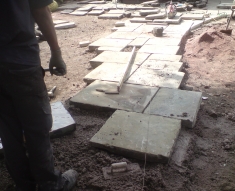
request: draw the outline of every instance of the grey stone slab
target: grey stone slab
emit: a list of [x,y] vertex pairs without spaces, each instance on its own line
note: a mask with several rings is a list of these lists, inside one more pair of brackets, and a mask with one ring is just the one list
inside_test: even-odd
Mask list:
[[217,5],[217,8],[222,9],[230,9],[232,8],[230,7],[235,5],[232,3],[221,3]]
[[130,22],[133,23],[146,23],[150,21],[151,20],[147,20],[144,18],[137,18],[139,17],[130,19]]
[[115,52],[120,52],[126,47],[100,47],[97,49],[97,53],[99,54],[105,51],[115,51],[113,52],[117,51]]
[[141,68],[148,68],[158,70],[169,72],[179,72],[181,71],[183,66],[183,62],[176,62],[164,61],[160,61],[147,59],[140,67]]
[[76,128],[76,124],[72,117],[71,116],[68,112],[64,107],[62,103],[60,102],[56,102],[51,104],[52,114],[53,120],[53,124],[52,128],[50,132],[50,135],[52,138],[62,136],[71,132],[75,130]]
[[87,4],[92,1],[88,0],[84,0],[82,1],[78,1],[77,4]]
[[108,12],[106,13],[109,14],[124,14],[126,12],[124,10],[120,10],[116,9],[118,10],[111,10]]
[[150,25],[142,24],[141,26],[134,30],[134,32],[136,32],[142,34],[147,34],[151,33],[152,36],[152,32],[153,28],[158,27],[163,27],[164,29],[168,26],[164,25]]
[[103,109],[101,110],[119,109],[127,111],[143,112],[146,107],[152,98],[158,90],[156,87],[152,88],[145,86],[141,86],[130,84],[123,84],[120,94],[105,94],[104,92],[96,91],[96,89],[102,89],[107,90],[112,89],[116,89],[117,85],[118,84],[114,82],[100,81],[97,80],[91,84],[81,91],[70,100],[70,103],[81,108],[90,109]]
[[160,1],[154,0],[152,1],[147,1],[140,4],[143,5],[148,5],[152,3],[158,3]]
[[102,14],[106,11],[102,10],[93,10],[89,12],[88,11],[88,15],[96,15],[97,16]]
[[74,28],[76,26],[74,22],[70,22],[66,23],[60,24],[54,26],[55,29],[63,29]]
[[59,24],[68,23],[70,21],[60,20],[53,20],[53,24],[55,25]]
[[155,14],[161,13],[160,12],[161,9],[159,8],[151,10],[140,10],[139,12],[141,16],[145,16]]
[[89,12],[85,11],[75,11],[68,14],[70,14],[70,15],[83,16],[87,14]]
[[90,4],[106,4],[106,1],[92,1],[90,2],[88,3]]
[[127,23],[126,22],[125,27],[119,27],[117,31],[120,32],[131,32],[138,28],[143,24],[139,23]]
[[162,87],[173,88],[178,89],[180,86],[184,76],[184,73],[182,72],[169,72],[156,70],[152,69],[144,68],[138,68],[130,77],[127,81],[126,83],[143,85],[147,86],[158,87]]
[[[105,62],[118,63],[127,64],[131,54],[131,52],[119,52],[109,51],[105,51],[103,52],[91,60],[90,59],[90,64],[92,67],[96,67]],[[140,65],[148,58],[150,54],[146,53],[137,53],[134,60],[134,64],[139,65]]]
[[155,45],[143,45],[139,50],[138,52],[152,53],[157,54],[177,54],[178,51],[180,47],[178,46],[171,46]]
[[[125,72],[126,66],[126,64],[116,63],[112,63],[104,62],[106,63],[102,63],[101,65],[97,67],[83,78],[84,82],[86,82],[88,85],[96,80],[107,81],[115,82],[119,82],[122,78]],[[131,68],[130,72],[129,70],[129,76],[128,74],[127,79],[138,67],[137,65],[133,65]]]
[[195,21],[182,21],[180,25],[172,25],[172,24],[167,27],[164,31],[164,33],[178,33],[183,35],[187,34],[190,30],[191,27]]
[[173,149],[181,128],[180,120],[174,120],[166,118],[159,116],[148,115],[139,113],[120,111],[116,111],[106,122],[100,130],[94,135],[90,141],[91,145],[97,147],[105,149],[115,153],[120,154],[124,156],[145,160],[153,162],[164,163],[168,162],[172,154]]
[[133,40],[125,39],[113,39],[105,38],[101,38],[94,42],[89,45],[89,50],[95,50],[99,47],[125,47]]
[[117,31],[115,32],[114,32],[106,37],[107,38],[122,39],[128,39],[132,40],[139,36],[139,33],[133,32],[123,32]]
[[176,24],[180,24],[182,20],[182,18],[180,17],[176,17],[172,19],[165,18],[167,19],[155,19],[154,18],[153,23],[161,23]]
[[91,6],[85,6],[87,7],[82,7],[76,10],[77,11],[87,11],[87,12],[92,10],[94,8]]
[[68,14],[74,11],[73,9],[67,9],[60,12],[62,14]]
[[139,38],[139,37],[135,39],[129,44],[127,45],[129,46],[133,46],[140,47],[144,45],[148,40],[150,38]]
[[141,7],[136,7],[135,11],[136,10],[153,10],[157,8],[153,7],[147,7],[139,6]]
[[102,10],[109,11],[110,9],[110,8],[104,5],[102,6],[97,6],[92,9],[93,10]]
[[144,18],[147,20],[151,20],[158,19],[162,19],[166,17],[166,13],[164,12],[161,13],[148,15]]
[[66,10],[67,9],[74,10],[79,8],[82,7],[82,6],[76,3],[68,3],[64,4],[60,6],[59,6],[57,10]]
[[155,45],[170,46],[179,46],[181,43],[181,38],[177,38],[161,37],[157,37],[155,38],[151,38],[144,44],[149,45]]
[[184,14],[180,17],[184,20],[202,20],[204,17],[204,15],[202,14]]
[[182,55],[175,55],[159,54],[151,54],[148,59],[151,60],[166,61],[178,62],[181,61],[182,57]]
[[131,18],[144,18],[144,16],[141,16],[139,12],[135,12],[131,14]]
[[161,88],[153,99],[149,105],[145,110],[144,113],[149,114],[158,115],[182,120],[182,125],[186,127],[192,128],[195,124],[197,116],[198,110],[199,110],[201,101],[202,93],[200,92],[182,90],[165,88]]
[[110,14],[106,13],[108,14],[103,14],[98,17],[100,19],[119,19],[123,18],[123,14]]

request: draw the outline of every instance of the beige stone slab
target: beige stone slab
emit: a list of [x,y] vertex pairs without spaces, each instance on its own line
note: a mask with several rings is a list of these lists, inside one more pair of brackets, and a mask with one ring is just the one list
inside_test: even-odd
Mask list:
[[148,68],[158,70],[169,72],[179,72],[181,71],[183,66],[183,62],[177,62],[165,61],[161,61],[148,59],[139,67],[142,68]]
[[139,12],[135,12],[131,14],[131,18],[144,18],[144,16],[141,16]]
[[182,125],[185,127],[192,128],[195,124],[197,116],[198,111],[200,107],[201,100],[202,94],[201,92],[197,92],[191,91],[181,90],[165,88],[161,88],[153,99],[149,105],[145,110],[144,113],[172,118],[182,120]]
[[117,31],[115,32],[114,32],[106,37],[107,38],[122,39],[128,39],[132,40],[139,36],[139,33],[133,32],[121,32]]
[[180,17],[184,20],[202,20],[204,17],[204,15],[202,14],[184,14]]
[[184,73],[180,72],[168,72],[151,69],[143,68],[138,68],[130,77],[127,81],[126,83],[136,84],[148,86],[157,87],[162,87],[173,88],[178,89],[179,88],[184,76]]
[[164,33],[179,33],[183,35],[187,34],[190,30],[191,27],[195,21],[181,21],[183,22],[179,25],[174,25],[172,24],[167,27],[164,31]]
[[[99,66],[97,67],[83,78],[84,82],[86,82],[88,85],[96,80],[107,81],[115,82],[119,82],[122,78],[125,72],[126,66],[128,64],[112,63],[104,62],[106,63],[103,63]],[[137,65],[133,65],[130,70],[127,77],[128,78],[138,67]]]
[[108,14],[124,14],[126,12],[123,10],[110,10],[110,11],[106,13]]
[[86,7],[82,7],[76,10],[77,11],[87,11],[87,12],[92,10],[93,8],[93,6],[84,6]]
[[105,51],[115,51],[113,52],[117,51],[115,52],[120,52],[126,47],[100,47],[97,49],[97,53],[99,54]]
[[154,87],[153,88],[145,86],[141,86],[130,84],[123,84],[120,94],[106,94],[102,92],[95,90],[98,89],[109,90],[117,88],[118,83],[105,81],[99,81],[97,80],[82,90],[70,100],[70,103],[76,106],[86,109],[91,109],[110,110],[119,109],[127,111],[139,112],[143,112],[146,107],[158,90],[158,88]]
[[153,28],[158,27],[163,27],[164,29],[168,26],[166,25],[148,25],[144,24],[142,25],[133,31],[141,34],[145,34],[148,33],[146,34],[152,33]]
[[145,44],[148,45],[155,45],[170,46],[179,46],[181,42],[181,38],[177,38],[161,37],[155,37],[157,38],[152,38],[148,40]]
[[163,19],[155,19],[154,18],[153,23],[161,23],[176,24],[180,24],[182,20],[182,18],[180,17],[176,17],[173,19],[167,19],[169,18]]
[[157,9],[149,10],[140,10],[139,12],[141,16],[145,16],[153,14],[157,14],[161,12],[159,11],[162,9],[158,8]]
[[138,52],[152,53],[153,55],[153,53],[156,54],[177,54],[179,50],[180,47],[178,46],[171,46],[155,45],[143,45],[139,50]]
[[173,152],[174,147],[178,137],[181,128],[181,124],[180,120],[174,120],[166,118],[159,116],[154,116],[143,114],[131,112],[120,111],[118,110],[110,117],[99,131],[94,135],[90,141],[91,145],[95,147],[101,148],[120,155],[127,157],[136,158],[140,160],[146,160],[151,162],[164,163],[168,163]]
[[69,13],[70,15],[83,16],[87,14],[89,12],[85,11],[75,11],[71,13]]
[[[109,62],[118,63],[127,64],[131,54],[131,52],[117,52],[109,51],[105,51],[103,52],[91,60],[90,61],[90,65],[95,68],[96,67],[105,62]],[[140,65],[148,58],[150,54],[146,53],[136,53],[135,59],[134,60],[134,64],[139,65]]]
[[106,47],[124,47],[128,45],[132,40],[126,39],[113,39],[105,38],[101,38],[94,42],[89,45],[89,50],[91,50],[91,51],[96,49],[101,46]]
[[151,20],[147,20],[144,18],[139,18],[138,17],[130,19],[130,22],[133,23],[146,23],[150,21]]
[[140,47],[144,45],[148,40],[150,38],[139,38],[139,37],[135,39],[129,44],[127,45],[129,46],[133,46]]
[[88,15],[96,15],[97,16],[102,14],[106,11],[102,10],[93,10],[89,12],[88,11]]
[[158,19],[162,19],[166,17],[166,13],[164,12],[161,13],[148,15],[144,18],[147,20],[151,20]]
[[131,32],[138,28],[143,24],[140,23],[125,23],[125,27],[120,27],[116,30],[119,32]]
[[147,58],[150,60],[164,61],[168,61],[177,62],[181,61],[182,57],[182,55],[175,55],[159,54],[152,54]]
[[98,17],[100,19],[119,19],[123,18],[123,14],[110,14],[106,13],[108,14],[103,14]]
[[63,29],[74,28],[76,26],[74,22],[69,22],[67,23],[59,24],[54,26],[56,30],[57,29]]
[[68,23],[70,21],[60,20],[53,20],[53,24],[55,25],[59,24]]
[[[163,34],[162,39],[163,37],[168,38],[166,37],[171,38],[182,38],[184,35],[180,33],[165,33],[163,30]],[[149,33],[142,33],[138,36],[140,37],[144,37],[155,38],[157,37],[153,35],[152,32],[147,32]]]

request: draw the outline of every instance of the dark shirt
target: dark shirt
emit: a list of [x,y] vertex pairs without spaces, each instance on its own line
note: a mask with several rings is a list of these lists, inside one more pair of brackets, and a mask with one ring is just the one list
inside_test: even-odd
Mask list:
[[50,4],[53,0],[0,0],[0,63],[7,63],[29,65],[39,65],[40,63],[39,52],[39,48],[38,43],[35,36],[34,27],[34,20],[31,13],[31,9],[34,9],[44,7]]

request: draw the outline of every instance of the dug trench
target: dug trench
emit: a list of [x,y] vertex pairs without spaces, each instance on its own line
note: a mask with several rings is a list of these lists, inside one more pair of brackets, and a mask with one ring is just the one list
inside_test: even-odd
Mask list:
[[[48,89],[56,85],[58,89],[56,98],[51,100],[52,102],[62,100],[65,106],[76,122],[76,130],[71,134],[51,140],[54,154],[55,166],[62,171],[72,168],[79,172],[79,177],[75,191],[139,191],[143,190],[148,191],[203,191],[207,190],[220,191],[235,191],[235,142],[235,129],[234,125],[235,117],[234,107],[235,85],[235,53],[234,49],[235,45],[234,34],[230,36],[219,32],[221,28],[225,28],[225,24],[215,25],[209,25],[201,29],[194,32],[187,39],[184,50],[183,60],[185,64],[184,70],[186,76],[183,88],[190,87],[195,91],[199,91],[203,92],[203,98],[195,127],[192,129],[182,129],[179,139],[176,145],[175,150],[169,163],[164,165],[142,161],[113,154],[90,146],[89,141],[96,132],[100,129],[107,119],[111,116],[113,112],[91,111],[81,110],[69,105],[69,100],[72,96],[85,87],[85,83],[81,79],[92,70],[89,65],[89,60],[95,56],[95,53],[86,52],[86,48],[78,48],[78,41],[87,40],[95,40],[108,33],[114,22],[106,21],[97,21],[95,17],[79,17],[73,18],[78,25],[75,29],[69,29],[65,31],[57,31],[58,37],[61,43],[64,59],[68,67],[68,74],[64,77],[51,76],[47,73],[45,79]],[[142,172],[135,173],[110,180],[105,180],[102,173],[102,168],[107,167],[116,162],[139,163]],[[12,180],[7,172],[3,158],[0,161],[0,190],[14,190],[14,185]],[[48,47],[45,41],[40,44],[43,67],[47,67],[47,62],[50,56]],[[52,15],[62,19],[70,19],[55,13]]]

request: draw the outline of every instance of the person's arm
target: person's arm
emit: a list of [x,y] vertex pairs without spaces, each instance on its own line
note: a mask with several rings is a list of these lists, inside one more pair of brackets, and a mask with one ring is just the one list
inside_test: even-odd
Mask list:
[[66,66],[62,58],[60,48],[58,44],[57,36],[55,31],[51,15],[51,13],[48,7],[46,5],[45,7],[33,9],[31,10],[32,14],[42,33],[46,39],[50,47],[51,51],[51,58],[49,66],[50,71],[53,76],[53,74],[58,75],[62,75],[66,74]]

